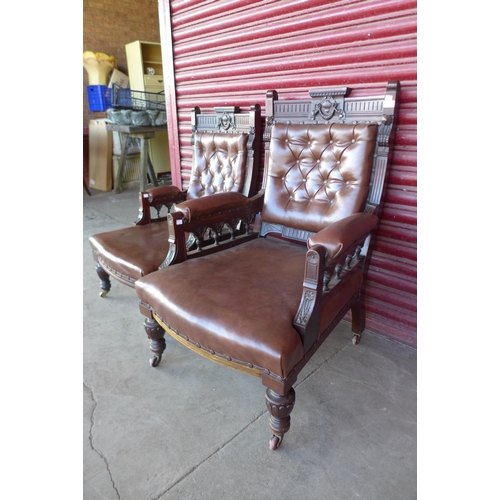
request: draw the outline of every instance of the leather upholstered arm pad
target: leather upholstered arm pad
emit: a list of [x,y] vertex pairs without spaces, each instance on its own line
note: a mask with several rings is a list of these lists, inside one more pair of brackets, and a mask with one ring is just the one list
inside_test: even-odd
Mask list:
[[308,248],[312,248],[315,245],[320,245],[327,249],[326,261],[331,261],[340,255],[346,249],[347,249],[358,240],[367,236],[377,225],[378,221],[378,217],[372,214],[366,213],[357,213],[344,218],[329,225],[308,239]]
[[247,206],[249,199],[241,193],[235,192],[225,192],[188,200],[176,205],[176,212],[182,212],[187,221],[190,222],[200,218],[209,216],[215,213],[226,212]]
[[143,192],[148,194],[148,196],[150,203],[154,203],[156,199],[173,198],[178,199],[176,198],[182,199],[180,195],[182,194],[181,190],[177,186],[169,185],[165,185],[163,186],[159,186],[151,188]]

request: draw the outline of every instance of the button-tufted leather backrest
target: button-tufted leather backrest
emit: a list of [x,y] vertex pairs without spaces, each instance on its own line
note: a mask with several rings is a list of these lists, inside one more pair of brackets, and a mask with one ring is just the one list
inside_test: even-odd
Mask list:
[[222,192],[242,192],[245,182],[248,156],[247,152],[248,134],[244,133],[235,134],[215,133],[198,133],[194,135],[193,165],[190,182],[187,194],[187,199],[197,198]]
[[317,232],[327,225],[354,213],[363,211],[370,185],[370,180],[378,126],[374,124],[291,124],[275,123],[271,132],[267,177],[262,220],[268,222],[306,231]]

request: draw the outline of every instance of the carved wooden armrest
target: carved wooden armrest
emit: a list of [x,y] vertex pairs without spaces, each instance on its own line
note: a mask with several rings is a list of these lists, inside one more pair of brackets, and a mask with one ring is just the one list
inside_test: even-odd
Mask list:
[[[169,231],[169,251],[166,259],[161,268],[181,262],[187,259],[215,252],[257,237],[258,233],[251,232],[250,227],[256,216],[262,210],[263,200],[263,191],[250,199],[241,194],[228,192],[190,200],[176,206],[176,210],[167,216]],[[192,234],[194,238],[194,247],[190,249],[186,248],[186,234]]]
[[218,213],[224,212],[228,212],[232,210],[241,208],[246,206],[248,202],[248,198],[243,194],[236,192],[225,192],[199,198],[188,200],[176,205],[175,211],[183,213],[185,221],[189,223],[206,217],[210,217]]
[[335,287],[351,272],[363,265],[361,250],[365,240],[376,227],[378,222],[378,217],[368,213],[357,213],[331,224],[308,239],[308,251],[306,255],[302,296],[300,304],[294,319],[294,326],[301,335],[306,353],[317,340],[321,310],[332,297],[335,292]]
[[184,200],[186,195],[186,191],[181,191],[177,186],[169,185],[164,185],[151,188],[147,190],[143,191],[143,193],[147,193],[150,203],[154,203],[160,199],[174,199]]
[[326,265],[330,267],[334,265],[345,257],[347,253],[360,244],[362,244],[366,238],[376,227],[378,223],[378,217],[369,213],[356,213],[329,225],[308,239],[308,247],[311,248],[316,245],[320,245],[326,249]]
[[[138,218],[135,222],[136,225],[144,225],[156,221],[165,220],[165,217],[160,217],[160,211],[163,206],[166,206],[168,211],[170,211],[174,204],[183,202],[186,198],[187,191],[182,191],[176,186],[169,185],[167,186],[157,186],[139,193],[139,199],[140,205]],[[151,219],[150,207],[155,207],[159,216],[155,219]]]

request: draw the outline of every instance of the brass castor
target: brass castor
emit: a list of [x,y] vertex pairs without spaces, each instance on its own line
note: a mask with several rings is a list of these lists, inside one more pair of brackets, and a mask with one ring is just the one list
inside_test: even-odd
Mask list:
[[162,357],[161,353],[160,355],[156,355],[152,358],[150,359],[150,363],[151,367],[157,367],[161,361]]
[[354,334],[352,337],[352,344],[355,345],[359,344],[360,340],[360,334]]
[[275,434],[271,437],[271,438],[269,442],[269,448],[274,451],[274,450],[278,449],[281,444],[282,440],[283,440],[283,436],[279,436]]
[[104,291],[101,291],[99,295],[100,295],[101,298],[103,298],[107,296],[108,292],[109,291],[102,290]]

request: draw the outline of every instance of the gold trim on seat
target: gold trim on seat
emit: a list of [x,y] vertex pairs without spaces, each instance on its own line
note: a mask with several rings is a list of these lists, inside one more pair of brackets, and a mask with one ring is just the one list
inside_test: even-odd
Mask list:
[[156,314],[153,312],[153,317],[168,334],[176,340],[185,346],[204,357],[223,365],[254,376],[261,377],[262,372],[269,372],[267,370],[253,366],[249,366],[240,362],[236,361],[231,358],[207,349],[199,344],[195,343],[171,328]]

